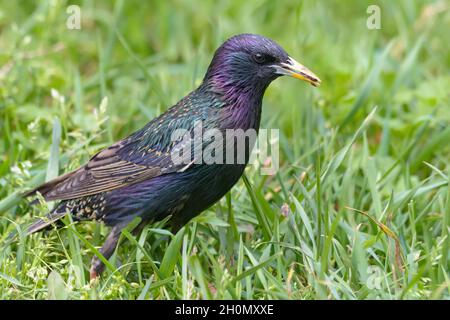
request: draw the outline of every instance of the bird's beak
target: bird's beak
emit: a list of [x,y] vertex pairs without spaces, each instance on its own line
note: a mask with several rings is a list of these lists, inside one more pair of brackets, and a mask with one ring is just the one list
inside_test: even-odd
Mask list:
[[314,73],[304,66],[292,58],[289,57],[286,63],[281,63],[278,65],[272,65],[276,69],[276,73],[282,75],[286,75],[308,82],[312,85],[316,87],[320,85],[321,81]]

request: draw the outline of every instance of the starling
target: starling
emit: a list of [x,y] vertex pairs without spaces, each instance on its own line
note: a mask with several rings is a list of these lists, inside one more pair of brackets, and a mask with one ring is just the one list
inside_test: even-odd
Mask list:
[[[248,155],[253,146],[251,142],[245,144],[245,156],[243,162],[206,163],[189,156],[182,159],[191,161],[174,161],[173,152],[183,146],[184,140],[172,138],[176,130],[183,129],[190,134],[195,130],[196,123],[202,122],[202,130],[215,129],[222,133],[229,129],[259,130],[262,100],[266,87],[279,76],[288,75],[305,81],[315,86],[320,85],[320,79],[305,67],[287,55],[284,49],[271,39],[255,34],[240,34],[232,37],[222,44],[216,51],[201,85],[165,112],[152,120],[141,129],[96,154],[81,168],[58,177],[26,193],[25,197],[40,193],[46,201],[60,201],[46,217],[35,222],[28,227],[27,235],[43,229],[69,214],[77,221],[91,220],[100,221],[112,228],[99,252],[108,260],[116,248],[122,230],[137,216],[142,220],[135,230],[139,230],[147,223],[170,217],[171,227],[176,231],[197,215],[212,205],[228,192],[241,176],[248,161]],[[90,276],[95,279],[103,270],[105,266],[98,257],[94,256],[91,263]]]

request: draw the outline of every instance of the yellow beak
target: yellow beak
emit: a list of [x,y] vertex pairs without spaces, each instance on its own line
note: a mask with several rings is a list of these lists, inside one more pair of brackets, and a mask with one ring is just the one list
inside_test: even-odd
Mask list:
[[307,82],[316,87],[320,85],[321,81],[314,73],[304,66],[292,58],[289,58],[287,63],[280,63],[280,65],[275,65],[273,66],[278,74],[290,76]]

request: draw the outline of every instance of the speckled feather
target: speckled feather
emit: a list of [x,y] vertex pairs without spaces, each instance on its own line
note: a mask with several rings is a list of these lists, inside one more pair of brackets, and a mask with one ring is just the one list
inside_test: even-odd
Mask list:
[[[38,192],[47,200],[62,200],[48,216],[46,220],[39,220],[28,229],[30,233],[40,230],[69,212],[75,220],[100,220],[114,227],[101,252],[107,256],[112,254],[111,247],[117,242],[119,231],[135,217],[140,217],[145,222],[161,219],[169,215],[175,230],[181,227],[192,218],[219,200],[241,177],[246,164],[192,164],[188,166],[172,162],[171,151],[182,142],[171,140],[172,133],[177,129],[186,129],[192,133],[197,122],[201,121],[204,130],[214,128],[223,132],[227,129],[259,129],[263,94],[269,83],[279,76],[269,64],[261,64],[253,59],[255,52],[264,57],[271,63],[287,62],[288,56],[280,46],[271,40],[261,36],[246,34],[230,38],[217,50],[201,85],[160,116],[150,121],[146,126],[93,156],[88,163],[79,169],[52,180],[27,193],[27,197]],[[93,260],[93,270],[97,273],[101,268],[101,263]],[[247,145],[246,156],[253,146]]]
[[[171,159],[171,151],[177,144],[171,140],[171,133],[177,129],[193,130],[195,123],[202,121],[203,128],[238,129],[259,128],[262,98],[265,89],[276,76],[262,77],[258,78],[258,74],[251,76],[253,65],[246,60],[246,55],[257,46],[259,50],[270,52],[282,59],[287,59],[287,53],[271,40],[260,36],[250,35],[241,35],[230,39],[217,50],[201,86],[158,117],[154,119],[141,129],[97,154],[83,167],[47,183],[26,194],[30,195],[40,192],[46,200],[64,200],[55,211],[68,210],[77,219],[102,219],[112,226],[119,221],[130,219],[136,215],[140,215],[151,220],[160,216],[159,212],[151,211],[151,201],[161,202],[153,196],[162,190],[176,200],[180,190],[185,190],[179,198],[182,203],[186,202],[202,180],[202,175],[216,177],[216,172],[234,177],[233,182],[215,185],[217,192],[208,188],[213,195],[203,207],[207,207],[223,195],[237,180],[244,169],[242,165],[222,165],[226,170],[221,169],[218,165],[194,166],[186,173],[177,172],[186,165],[175,165]],[[87,203],[91,206],[98,205],[98,194],[102,195],[102,213],[93,214],[89,207],[84,207]],[[175,208],[186,207],[176,201],[167,200]],[[162,206],[167,213],[176,211],[167,206]],[[146,191],[146,195],[141,195],[141,187]],[[174,185],[162,188],[163,183]],[[127,199],[133,199],[133,204],[128,204]],[[193,181],[186,181],[185,176]],[[188,212],[189,217],[195,214]],[[229,174],[233,170],[237,174]]]

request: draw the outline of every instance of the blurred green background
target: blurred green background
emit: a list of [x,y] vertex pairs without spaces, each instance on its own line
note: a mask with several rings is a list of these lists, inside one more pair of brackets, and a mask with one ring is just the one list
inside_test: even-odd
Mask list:
[[[230,36],[241,33],[258,33],[276,40],[291,55],[322,78],[322,86],[316,89],[292,79],[278,79],[268,89],[264,99],[262,127],[280,129],[280,171],[273,177],[261,176],[252,167],[246,172],[247,180],[239,182],[228,197],[187,225],[181,234],[173,237],[159,225],[147,229],[140,237],[125,244],[115,256],[112,268],[120,261],[118,269],[108,271],[98,285],[88,286],[87,270],[93,251],[90,245],[99,246],[107,229],[93,224],[71,225],[57,233],[35,236],[2,246],[0,256],[0,298],[235,298],[292,299],[449,298],[449,235],[450,105],[449,1],[135,1],[0,1],[0,244],[16,226],[46,212],[45,206],[31,207],[17,195],[22,191],[82,164],[95,152],[141,127],[199,85],[215,49]],[[67,29],[68,6],[75,4],[81,8],[81,30]],[[379,5],[382,28],[371,30],[367,27],[368,5]]]

